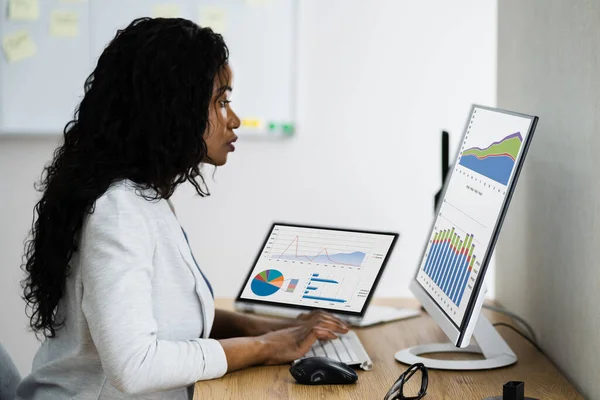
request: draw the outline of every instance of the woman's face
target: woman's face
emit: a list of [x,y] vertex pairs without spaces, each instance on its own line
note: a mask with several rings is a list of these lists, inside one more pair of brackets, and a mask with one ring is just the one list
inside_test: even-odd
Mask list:
[[207,158],[205,162],[218,166],[224,165],[227,160],[228,153],[235,150],[234,142],[238,139],[233,130],[240,126],[240,120],[230,106],[230,102],[229,97],[232,91],[231,82],[232,73],[229,66],[225,66],[224,73],[219,73],[215,81],[209,112],[209,125],[204,135],[204,137],[207,147]]

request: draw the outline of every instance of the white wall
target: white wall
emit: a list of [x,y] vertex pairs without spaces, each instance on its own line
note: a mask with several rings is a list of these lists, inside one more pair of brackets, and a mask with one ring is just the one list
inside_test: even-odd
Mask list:
[[[452,132],[452,148],[456,146],[472,102],[494,105],[496,97],[496,2],[472,0],[447,1],[343,0],[300,0],[298,70],[298,127],[296,137],[290,140],[276,141],[241,140],[229,163],[216,171],[215,182],[209,180],[212,196],[201,200],[185,186],[174,198],[180,219],[188,231],[194,251],[219,296],[235,296],[272,220],[400,231],[401,238],[376,294],[382,296],[409,296],[408,285],[419,260],[433,214],[433,196],[440,186],[439,133],[443,128]],[[9,281],[0,280],[0,304],[9,299],[10,313],[0,329],[0,338],[14,354],[21,371],[27,371],[35,348],[25,332],[17,279],[23,237],[29,225],[35,196],[31,186],[54,147],[54,140],[0,140],[0,176],[2,184],[0,238],[11,238],[0,242],[0,268]]]
[[598,298],[600,291],[599,247],[600,207],[600,176],[597,153],[600,145],[600,1],[535,0],[531,1],[503,0],[499,4],[498,106],[539,115],[540,121],[498,247],[497,299],[505,306],[523,316],[533,325],[543,349],[587,399],[600,399],[600,309]]
[[[407,287],[422,251],[433,213],[433,196],[439,187],[439,135],[442,128],[451,130],[454,145],[462,131],[471,102],[495,104],[496,42],[496,2],[465,1],[448,3],[443,1],[414,2],[384,1],[302,1],[300,20],[298,135],[293,140],[278,142],[242,142],[225,167],[218,170],[211,197],[203,200],[193,196],[189,190],[178,194],[175,200],[180,218],[189,230],[193,247],[215,284],[217,293],[230,296],[236,294],[272,221],[277,220],[400,231],[401,238],[377,294],[385,296],[408,296]],[[225,271],[226,279],[220,279],[219,268]]]

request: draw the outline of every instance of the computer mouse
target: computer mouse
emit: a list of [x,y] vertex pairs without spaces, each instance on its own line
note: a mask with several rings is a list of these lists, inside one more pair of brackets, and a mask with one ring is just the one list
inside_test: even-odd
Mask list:
[[343,384],[349,384],[358,381],[358,375],[352,368],[341,362],[324,357],[309,357],[295,362],[290,368],[290,373],[298,383],[310,385]]

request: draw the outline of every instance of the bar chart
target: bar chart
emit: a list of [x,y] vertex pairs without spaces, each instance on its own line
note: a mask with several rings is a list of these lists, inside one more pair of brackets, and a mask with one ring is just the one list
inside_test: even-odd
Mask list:
[[473,234],[467,234],[463,238],[457,233],[455,228],[438,231],[431,242],[426,262],[424,266],[423,270],[429,277],[446,295],[454,304],[459,305],[466,287],[471,272],[476,261],[474,238]]
[[318,273],[313,273],[309,279],[309,283],[306,289],[302,298],[306,299],[315,300],[319,300],[337,303],[345,303],[347,300],[338,298],[317,296],[313,294],[315,291],[319,290],[320,286],[318,286],[324,284],[335,285],[339,285],[338,281],[331,279],[326,279],[320,278]]

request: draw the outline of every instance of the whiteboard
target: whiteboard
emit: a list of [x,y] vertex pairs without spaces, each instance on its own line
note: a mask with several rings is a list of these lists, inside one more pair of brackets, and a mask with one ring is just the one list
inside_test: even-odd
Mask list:
[[[22,135],[59,134],[71,118],[83,95],[84,80],[93,70],[99,56],[118,30],[126,26],[137,17],[152,16],[155,5],[176,5],[182,17],[201,24],[203,12],[211,7],[220,9],[225,17],[223,35],[230,51],[230,62],[234,75],[233,107],[243,122],[238,132],[242,136],[288,136],[294,133],[295,109],[297,0],[190,0],[168,1],[140,0],[90,0],[67,4],[59,0],[40,0],[40,18],[35,21],[14,21],[7,18],[8,0],[0,0],[2,15],[0,30],[2,36],[27,28],[37,47],[37,55],[10,64],[3,53],[0,57],[0,134]],[[50,12],[54,10],[70,10],[79,13],[79,34],[76,38],[53,37],[49,35]]]
[[8,63],[4,54],[0,55],[0,132],[15,134],[57,134],[61,132],[68,121],[72,119],[75,108],[82,96],[85,78],[90,74],[89,31],[83,28],[89,24],[89,9],[87,3],[60,4],[60,10],[78,11],[80,27],[78,36],[74,38],[49,37],[49,16],[52,9],[59,8],[54,0],[40,0],[40,18],[36,21],[8,21],[7,16],[8,0],[0,0],[2,15],[0,30],[2,37],[10,33],[23,29],[28,30],[37,48],[37,55],[14,63]]

